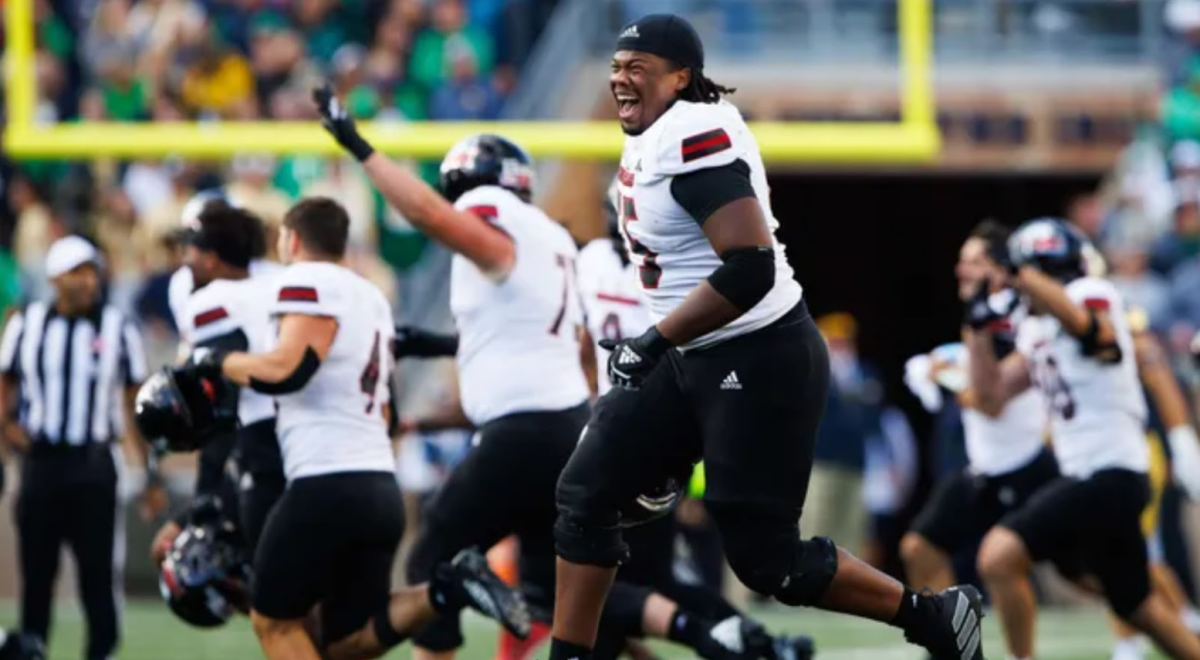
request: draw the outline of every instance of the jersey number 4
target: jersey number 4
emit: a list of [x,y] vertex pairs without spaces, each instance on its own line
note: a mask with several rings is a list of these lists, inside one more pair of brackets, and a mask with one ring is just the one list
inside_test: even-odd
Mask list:
[[618,212],[622,231],[629,244],[631,253],[641,258],[638,265],[639,277],[642,287],[646,289],[652,289],[657,288],[662,276],[662,268],[657,262],[658,253],[652,251],[632,237],[628,230],[628,223],[638,220],[635,204],[633,199],[618,193]]
[[380,375],[380,333],[376,330],[370,353],[369,359],[360,377],[360,384],[362,392],[368,396],[368,402],[365,409],[365,414],[370,414],[374,406],[376,389]]

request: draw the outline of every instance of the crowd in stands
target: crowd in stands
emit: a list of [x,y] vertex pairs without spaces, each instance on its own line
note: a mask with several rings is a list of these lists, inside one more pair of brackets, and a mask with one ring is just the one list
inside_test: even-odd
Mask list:
[[[330,79],[356,116],[384,121],[497,119],[556,0],[35,0],[37,122],[115,121],[135,122],[315,120],[311,87]],[[396,275],[417,262],[425,248],[425,240],[382,202],[348,161],[309,157],[280,157],[248,152],[221,163],[180,159],[76,162],[0,160],[0,312],[24,298],[34,298],[46,292],[41,261],[50,242],[64,234],[78,231],[94,238],[106,253],[112,300],[137,311],[148,327],[167,338],[174,330],[165,302],[166,278],[181,258],[171,236],[179,224],[182,207],[197,191],[218,188],[275,227],[293,199],[321,193],[343,201],[353,217],[354,264],[396,298]],[[414,163],[428,179],[436,176],[436,163]]]

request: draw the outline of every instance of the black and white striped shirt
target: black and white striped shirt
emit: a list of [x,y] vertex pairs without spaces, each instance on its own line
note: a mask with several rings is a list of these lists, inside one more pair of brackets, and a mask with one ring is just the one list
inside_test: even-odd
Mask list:
[[121,312],[110,305],[98,306],[88,316],[68,317],[59,314],[52,303],[34,302],[11,318],[0,340],[0,373],[18,381],[21,400],[19,421],[32,441],[72,445],[117,440],[124,431],[124,389],[142,382],[147,376],[147,366],[141,333]]

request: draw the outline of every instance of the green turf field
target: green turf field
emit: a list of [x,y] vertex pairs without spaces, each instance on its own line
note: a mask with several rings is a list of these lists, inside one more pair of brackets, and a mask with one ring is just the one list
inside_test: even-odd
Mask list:
[[[160,603],[153,601],[135,601],[127,604],[122,649],[118,656],[121,660],[239,660],[261,657],[246,619],[240,619],[216,631],[196,631],[175,620]],[[755,611],[755,615],[773,631],[807,632],[817,639],[818,657],[833,660],[920,660],[923,656],[920,651],[904,644],[897,632],[887,627],[846,617],[815,612],[770,608]],[[1039,620],[1039,660],[1103,660],[1108,658],[1112,638],[1098,609],[1074,609],[1044,612]],[[82,621],[75,607],[69,604],[58,609],[50,652],[50,660],[78,660],[82,654]],[[469,644],[461,656],[464,660],[491,660],[495,642],[495,626],[478,616],[468,615],[465,624]],[[995,619],[988,617],[985,651],[991,660],[1002,660],[1005,656],[998,642]],[[15,623],[15,606],[10,602],[0,604],[0,625]],[[667,658],[686,658],[690,655],[677,646],[661,645],[657,649]],[[390,656],[405,659],[412,656],[405,646]],[[544,650],[534,657],[545,658]]]

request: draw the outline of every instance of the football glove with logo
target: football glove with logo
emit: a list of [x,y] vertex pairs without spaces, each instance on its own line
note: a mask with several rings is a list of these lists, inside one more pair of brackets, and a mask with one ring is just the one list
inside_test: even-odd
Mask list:
[[987,281],[981,283],[977,293],[965,304],[963,324],[977,330],[985,328],[995,322],[1006,318],[1011,315],[1020,303],[1020,299],[1014,290],[1008,289],[995,293],[990,293]]
[[611,382],[616,386],[631,390],[637,390],[659,362],[660,358],[672,347],[668,340],[660,334],[655,326],[652,326],[640,336],[620,340],[602,339],[599,343],[600,347],[611,351],[607,364],[607,371]]
[[181,371],[200,379],[219,379],[223,377],[222,365],[229,352],[220,349],[201,347],[193,350],[186,361],[181,367]]
[[359,161],[364,161],[374,153],[374,149],[358,132],[355,124],[348,111],[334,93],[331,85],[327,82],[312,91],[313,99],[321,116],[321,124],[339,144]]

